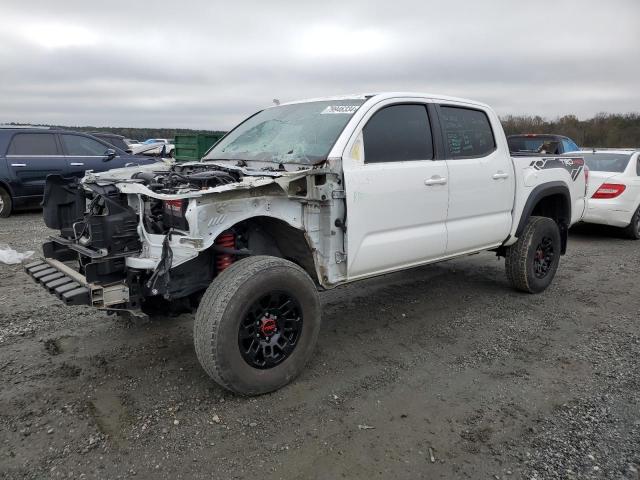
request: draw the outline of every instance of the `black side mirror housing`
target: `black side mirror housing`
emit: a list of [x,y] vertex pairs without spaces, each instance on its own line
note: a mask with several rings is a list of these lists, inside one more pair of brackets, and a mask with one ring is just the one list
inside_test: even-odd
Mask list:
[[103,162],[106,162],[111,160],[116,157],[116,151],[113,149],[107,149],[106,154],[105,152],[105,157],[103,158]]

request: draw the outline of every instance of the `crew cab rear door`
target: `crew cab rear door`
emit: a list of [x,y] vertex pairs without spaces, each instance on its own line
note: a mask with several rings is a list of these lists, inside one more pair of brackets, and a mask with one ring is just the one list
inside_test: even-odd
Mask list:
[[431,120],[425,99],[403,99],[401,103],[394,100],[387,100],[374,106],[361,120],[343,158],[347,212],[347,275],[351,279],[416,265],[443,256],[446,248],[446,222],[448,194],[447,166],[445,160],[435,160]]
[[449,194],[448,213],[446,225],[448,236],[446,254],[453,255],[499,245],[507,238],[511,229],[515,189],[514,168],[499,121],[493,112],[469,105],[440,104],[437,108],[444,144],[445,156],[449,174]]
[[45,132],[17,132],[11,139],[6,155],[7,165],[11,174],[15,180],[15,196],[37,196],[43,194],[46,177],[50,174],[60,174],[64,175],[67,171],[67,163],[61,151],[55,133]]

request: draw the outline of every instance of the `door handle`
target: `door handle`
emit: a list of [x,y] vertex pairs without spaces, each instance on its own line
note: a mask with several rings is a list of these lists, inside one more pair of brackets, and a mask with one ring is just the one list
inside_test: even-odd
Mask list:
[[505,179],[509,177],[509,174],[501,171],[498,172],[491,177],[495,180],[504,179]]
[[70,166],[84,166],[84,163],[80,162],[72,162],[71,161]]
[[11,166],[14,167],[25,167],[28,165],[24,163],[12,163]]
[[427,186],[439,185],[443,185],[447,183],[447,179],[446,177],[436,176],[432,176],[431,178],[424,181],[424,184]]

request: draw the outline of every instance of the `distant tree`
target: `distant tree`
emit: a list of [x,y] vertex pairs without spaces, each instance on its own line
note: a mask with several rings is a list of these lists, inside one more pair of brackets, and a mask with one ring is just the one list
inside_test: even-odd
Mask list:
[[592,118],[580,120],[574,115],[567,115],[550,120],[537,116],[517,116],[509,115],[500,119],[507,135],[523,133],[550,133],[564,135],[573,139],[582,147],[635,147],[640,148],[640,113],[615,114],[599,113]]

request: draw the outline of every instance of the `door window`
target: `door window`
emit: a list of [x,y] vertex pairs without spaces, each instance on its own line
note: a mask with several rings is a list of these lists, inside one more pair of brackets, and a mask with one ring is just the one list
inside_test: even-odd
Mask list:
[[440,107],[441,121],[449,158],[483,157],[495,150],[496,144],[488,117],[485,112],[473,109],[447,106]]
[[14,136],[9,147],[7,154],[10,155],[24,155],[45,156],[47,155],[54,156],[59,154],[54,134],[44,133],[19,133]]
[[365,163],[374,163],[433,159],[433,145],[428,114],[425,105],[409,104],[402,104],[385,107],[374,114],[363,129],[363,139],[365,155]]
[[93,139],[79,135],[63,134],[61,136],[67,155],[74,156],[104,156],[109,147]]

